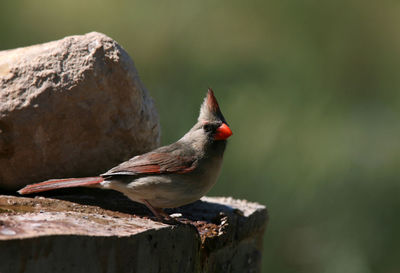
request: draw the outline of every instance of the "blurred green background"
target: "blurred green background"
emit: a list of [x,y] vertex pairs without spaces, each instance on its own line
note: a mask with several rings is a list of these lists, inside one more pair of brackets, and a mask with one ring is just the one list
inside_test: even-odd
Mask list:
[[133,58],[143,81],[154,99],[160,114],[162,129],[162,144],[173,142],[184,134],[196,120],[200,104],[209,86],[214,89],[223,112],[234,132],[227,151],[220,180],[209,195],[231,196],[259,202],[269,207],[270,221],[264,240],[263,272],[385,272],[389,273],[400,272],[400,144],[400,76],[400,3],[396,1],[310,1],[271,0],[267,1],[155,1],[90,0],[47,1],[3,1],[0,5],[0,50],[20,47],[93,31],[102,32],[117,40]]

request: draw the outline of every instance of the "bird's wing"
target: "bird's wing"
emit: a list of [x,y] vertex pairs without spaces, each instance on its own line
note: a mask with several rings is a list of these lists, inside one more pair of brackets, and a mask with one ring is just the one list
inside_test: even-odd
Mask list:
[[151,152],[146,154],[137,156],[117,166],[105,173],[100,176],[104,176],[103,177],[119,175],[129,175],[152,174],[182,173],[186,173],[190,172],[195,169],[197,160],[193,155],[178,155],[171,153],[155,152]]

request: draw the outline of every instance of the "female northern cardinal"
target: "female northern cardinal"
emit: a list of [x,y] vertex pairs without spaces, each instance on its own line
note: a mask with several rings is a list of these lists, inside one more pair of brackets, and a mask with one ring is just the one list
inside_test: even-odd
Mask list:
[[224,151],[227,143],[227,139],[231,136],[232,132],[221,112],[213,92],[210,88],[201,107],[197,123],[183,137],[173,144],[161,147],[147,153],[136,156],[127,161],[122,163],[97,177],[76,178],[48,180],[40,183],[28,185],[17,192],[21,194],[26,194],[63,188],[82,186],[93,186],[105,189],[111,189],[119,191],[132,200],[146,205],[157,218],[168,221],[172,219],[164,212],[162,208],[175,208],[196,201],[206,194],[215,183],[218,177],[221,168]]

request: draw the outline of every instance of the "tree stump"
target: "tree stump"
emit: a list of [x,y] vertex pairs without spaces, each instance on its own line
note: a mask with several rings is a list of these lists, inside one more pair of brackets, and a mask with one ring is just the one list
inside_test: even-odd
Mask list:
[[263,234],[267,224],[267,212],[264,206],[246,201],[229,198],[215,198],[205,197],[195,203],[166,212],[181,215],[177,218],[182,224],[176,225],[168,225],[158,222],[144,206],[131,201],[118,192],[93,189],[70,189],[57,191],[50,197],[25,198],[5,195],[0,196],[0,272],[86,272],[172,272],[260,272]]

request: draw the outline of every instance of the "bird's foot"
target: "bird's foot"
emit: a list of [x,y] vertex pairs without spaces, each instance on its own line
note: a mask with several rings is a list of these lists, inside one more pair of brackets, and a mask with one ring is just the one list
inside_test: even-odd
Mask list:
[[178,225],[183,223],[181,222],[175,218],[173,218],[169,216],[167,217],[165,217],[161,218],[157,217],[160,221],[166,224],[173,225]]
[[172,217],[163,211],[163,209],[153,207],[147,200],[143,200],[148,209],[154,214],[159,221],[166,224],[175,225],[182,224],[181,222],[173,217]]

